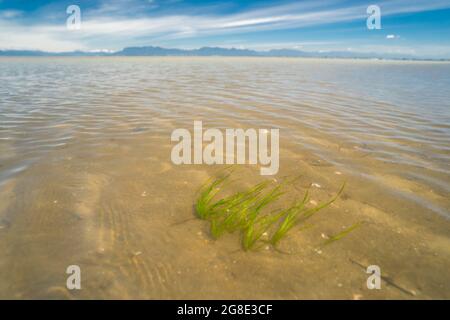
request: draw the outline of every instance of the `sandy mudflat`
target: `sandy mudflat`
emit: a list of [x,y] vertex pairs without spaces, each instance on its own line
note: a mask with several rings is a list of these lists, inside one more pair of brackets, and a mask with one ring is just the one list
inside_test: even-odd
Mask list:
[[[1,58],[0,66],[0,134],[0,298],[204,298],[291,299],[314,298],[365,299],[450,298],[450,125],[450,64],[298,59],[215,58],[6,59]],[[281,243],[279,251],[264,247],[251,253],[241,250],[238,235],[228,235],[215,242],[209,235],[208,224],[195,218],[193,208],[198,188],[221,169],[217,166],[196,165],[176,166],[170,161],[170,134],[176,127],[192,130],[193,120],[202,120],[205,128],[280,128],[280,172],[274,178],[301,176],[280,201],[280,206],[288,206],[311,186],[312,200],[319,203],[332,197],[346,180],[347,185],[340,199],[312,218],[308,229],[292,231]],[[263,180],[256,165],[237,168],[239,178],[231,187],[240,190]],[[383,281],[381,290],[367,290],[365,266],[378,265],[387,281]],[[82,291],[66,290],[66,267],[79,264],[82,271]],[[324,238],[362,221],[363,226],[331,245],[318,249]]]

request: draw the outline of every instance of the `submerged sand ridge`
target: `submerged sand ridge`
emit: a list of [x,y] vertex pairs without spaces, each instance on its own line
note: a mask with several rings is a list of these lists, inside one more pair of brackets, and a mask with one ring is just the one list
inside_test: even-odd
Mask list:
[[[23,75],[6,84],[1,104],[0,150],[13,150],[1,154],[0,181],[0,298],[264,298],[285,299],[318,298],[368,299],[375,298],[449,298],[449,243],[449,131],[444,99],[438,104],[425,94],[420,98],[414,92],[414,83],[401,77],[402,72],[432,72],[441,79],[433,90],[438,90],[447,81],[446,64],[328,61],[296,59],[123,58],[117,59],[59,59],[55,64],[43,59],[0,59],[2,77],[21,69]],[[193,209],[198,189],[208,178],[216,176],[221,166],[194,165],[176,166],[170,161],[170,134],[176,128],[191,128],[193,120],[202,120],[208,128],[280,128],[280,171],[274,178],[300,176],[280,205],[288,205],[310,186],[312,201],[319,203],[332,197],[346,180],[346,188],[340,199],[312,219],[308,229],[291,232],[280,245],[280,252],[269,247],[244,253],[234,233],[215,241],[210,236],[207,223],[195,218]],[[257,166],[239,166],[239,177],[233,188],[245,188],[263,180]],[[66,290],[66,267],[75,264],[82,269],[82,291]],[[381,290],[367,290],[366,266],[379,265],[384,277]],[[361,221],[365,224],[344,238],[318,251],[318,246],[324,238]],[[77,70],[65,86],[57,86],[53,71],[57,70]],[[375,84],[376,94],[370,96],[353,80],[358,75]],[[382,83],[372,81],[383,76],[397,80],[389,93]],[[99,81],[100,73],[110,79],[108,85]],[[406,91],[407,99],[401,99],[399,87]],[[71,87],[72,99],[62,99]],[[27,91],[22,85],[28,79]]]

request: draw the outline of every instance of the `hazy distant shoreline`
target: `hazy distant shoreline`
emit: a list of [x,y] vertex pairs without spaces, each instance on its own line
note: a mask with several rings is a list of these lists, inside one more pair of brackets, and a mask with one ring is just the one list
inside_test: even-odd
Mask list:
[[288,49],[275,49],[267,51],[260,51],[244,49],[213,47],[204,47],[197,49],[179,49],[148,46],[144,47],[128,47],[116,52],[100,51],[88,51],[53,52],[26,50],[0,50],[0,56],[23,57],[101,57],[130,56],[143,57],[147,56],[162,57],[206,57],[210,56],[231,57],[279,57],[302,58],[348,59],[357,59],[394,60],[417,61],[450,61],[450,58],[435,58],[419,57],[396,54],[388,54],[366,53],[346,51],[311,52]]

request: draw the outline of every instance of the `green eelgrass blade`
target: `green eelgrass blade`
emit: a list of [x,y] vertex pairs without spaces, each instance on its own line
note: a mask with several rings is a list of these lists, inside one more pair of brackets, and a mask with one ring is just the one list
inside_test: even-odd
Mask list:
[[262,210],[262,209],[266,207],[271,203],[275,202],[284,192],[281,191],[281,187],[277,186],[267,193],[263,195],[259,194],[255,197],[248,203],[244,207],[245,215],[241,216],[244,218],[244,223],[243,227],[246,228],[247,224],[253,222],[258,216]]
[[212,214],[211,210],[213,207],[211,203],[213,199],[220,191],[220,186],[229,178],[230,174],[224,176],[215,180],[210,184],[202,188],[199,198],[196,204],[196,212],[200,219],[207,219],[210,214]]
[[341,187],[337,194],[331,199],[330,200],[311,209],[305,211],[302,215],[298,222],[298,223],[303,222],[312,216],[319,211],[327,207],[337,200],[338,198],[342,193],[345,187],[346,183],[344,183]]
[[284,218],[278,228],[272,236],[270,240],[273,246],[278,244],[278,243],[287,233],[290,230],[294,227],[296,223],[297,217],[303,209],[309,198],[309,190],[305,194],[303,200],[299,201],[289,208],[284,210],[280,212],[280,217]]
[[243,223],[245,222],[247,211],[258,198],[261,192],[266,188],[269,183],[267,181],[258,184],[243,192],[239,192],[219,200],[215,203],[210,205],[209,209],[209,213],[207,216],[211,221],[211,233],[215,239],[219,237],[226,231],[231,232],[240,228]]
[[[196,211],[199,218],[211,221],[210,224],[211,235],[216,239],[226,232],[231,232],[240,231],[242,235],[242,245],[245,250],[252,249],[261,238],[267,232],[279,221],[278,226],[268,241],[275,246],[296,225],[306,220],[335,201],[343,191],[345,183],[341,188],[337,195],[330,200],[313,208],[309,209],[305,208],[309,200],[309,190],[305,193],[304,198],[300,201],[295,202],[292,206],[276,213],[261,215],[263,209],[280,198],[284,193],[281,187],[290,184],[297,180],[285,180],[267,192],[266,190],[271,182],[267,181],[259,183],[252,187],[244,191],[238,192],[218,200],[214,200],[230,177],[231,171],[223,176],[212,181],[203,186],[196,204]],[[345,234],[339,234],[329,240],[335,241],[339,239],[347,233],[343,232]]]
[[[246,230],[251,224],[255,222],[258,216],[263,209],[271,203],[277,200],[283,193],[280,186],[276,186],[272,190],[265,192],[271,181],[266,181],[259,183],[245,191],[236,193],[230,196],[221,199],[214,203],[211,203],[211,199],[217,194],[213,190],[223,181],[214,181],[212,185],[205,189],[204,193],[199,199],[197,206],[199,207],[198,211],[204,219],[211,220],[210,230],[213,237],[217,239],[225,232],[234,232],[240,230]],[[250,227],[249,233],[252,231]]]
[[270,182],[266,181],[258,184],[246,191],[235,194],[227,198],[220,200],[215,206],[215,214],[213,215],[214,223],[211,230],[216,238],[225,232],[232,232],[243,229],[251,216],[256,216],[261,209],[275,199],[273,198],[279,194],[273,191],[261,198],[261,194]]
[[347,228],[341,232],[337,234],[332,236],[321,245],[324,246],[325,246],[330,244],[336,241],[340,240],[356,229],[360,227],[363,224],[360,222],[358,222]]
[[285,217],[283,221],[275,232],[271,238],[271,242],[274,246],[278,244],[281,239],[285,237],[289,230],[290,230],[296,225],[306,220],[314,215],[314,214],[330,205],[340,196],[344,189],[346,183],[344,183],[337,194],[330,200],[311,209],[304,210],[304,208],[309,199],[309,195],[308,190],[306,193],[302,201],[287,209]]
[[258,216],[260,211],[266,206],[275,201],[284,193],[281,192],[279,187],[275,187],[272,191],[262,198],[256,206],[252,210],[248,216],[245,226],[243,230],[242,244],[245,250],[252,249],[258,240],[262,237],[265,232],[267,232],[272,225],[281,218],[284,213],[280,213],[275,215],[267,215],[260,217]]
[[281,212],[275,215],[267,215],[254,220],[248,223],[246,227],[243,231],[242,244],[245,250],[251,249],[255,246],[256,242],[260,240],[263,235],[284,215],[284,212]]

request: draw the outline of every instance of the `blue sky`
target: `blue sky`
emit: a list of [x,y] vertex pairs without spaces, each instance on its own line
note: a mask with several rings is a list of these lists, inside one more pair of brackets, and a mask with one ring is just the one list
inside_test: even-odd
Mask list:
[[[279,0],[236,0],[230,1],[202,0],[76,0],[60,1],[38,0],[0,0],[0,49],[35,49],[49,51],[62,51],[83,50],[88,51],[107,50],[114,51],[129,46],[141,46],[152,45],[182,48],[196,48],[204,46],[214,46],[244,48],[263,50],[278,48],[288,48],[309,51],[343,51],[393,53],[438,58],[450,58],[450,0],[375,0],[371,1],[351,0]],[[81,30],[68,30],[66,26],[66,8],[70,5],[78,5],[81,10]],[[381,30],[370,30],[366,27],[367,7],[374,4],[381,8]]]

